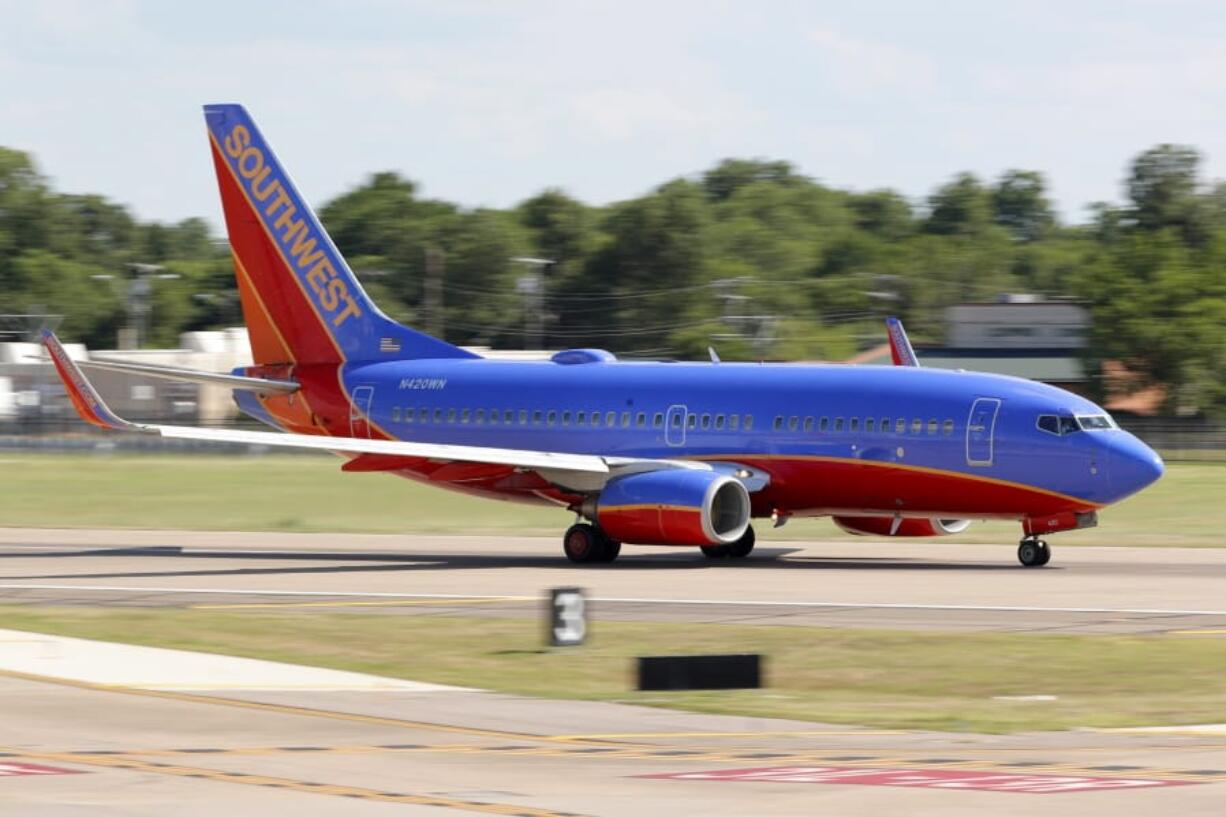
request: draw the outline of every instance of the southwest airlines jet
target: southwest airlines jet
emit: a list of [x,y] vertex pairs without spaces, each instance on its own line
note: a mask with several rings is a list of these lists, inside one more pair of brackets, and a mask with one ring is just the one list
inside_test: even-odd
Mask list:
[[624,543],[697,547],[710,559],[745,558],[754,547],[754,517],[782,524],[792,517],[828,516],[849,533],[880,536],[938,536],[962,532],[973,519],[1018,519],[1024,532],[1017,554],[1023,566],[1042,566],[1051,558],[1045,534],[1093,526],[1099,509],[1143,489],[1164,473],[1161,459],[1097,405],[1055,387],[1004,376],[920,368],[900,323],[887,322],[895,366],[624,362],[600,349],[570,349],[533,363],[487,359],[391,321],[371,301],[243,106],[222,103],[203,109],[255,365],[224,374],[100,362],[94,366],[231,387],[241,410],[278,430],[269,432],[136,424],[112,413],[51,332],[43,340],[78,412],[96,426],[174,438],[326,450],[345,456],[344,471],[383,472],[480,496],[555,505],[577,515],[564,537],[564,554],[575,563],[612,562]]

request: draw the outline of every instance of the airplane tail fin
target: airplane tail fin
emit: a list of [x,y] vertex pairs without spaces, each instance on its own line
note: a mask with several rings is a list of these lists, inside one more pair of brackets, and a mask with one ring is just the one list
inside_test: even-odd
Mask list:
[[236,273],[243,312],[256,364],[294,364],[432,358],[468,358],[476,355],[390,320],[368,297],[305,199],[301,196],[244,107],[236,104],[205,105],[204,111]]

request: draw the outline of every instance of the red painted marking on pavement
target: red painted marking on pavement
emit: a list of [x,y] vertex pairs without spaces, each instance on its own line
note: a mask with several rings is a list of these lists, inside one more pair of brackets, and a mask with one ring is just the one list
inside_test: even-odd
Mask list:
[[76,774],[85,772],[76,770],[25,763],[9,762],[0,762],[0,777],[17,776],[50,775]]
[[666,774],[640,775],[645,778],[679,780],[747,781],[786,783],[823,783],[942,789],[971,790],[1047,794],[1103,790],[1138,789],[1194,784],[1198,781],[1183,781],[1156,779],[1018,774],[971,771],[896,769],[874,769],[822,766],[787,766]]

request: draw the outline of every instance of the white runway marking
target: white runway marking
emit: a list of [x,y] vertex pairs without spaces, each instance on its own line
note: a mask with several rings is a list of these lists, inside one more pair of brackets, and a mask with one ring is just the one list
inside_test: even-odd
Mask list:
[[[594,602],[623,604],[737,606],[772,608],[796,608],[992,612],[1157,615],[1167,616],[1226,616],[1226,610],[1169,609],[1157,608],[1061,607],[947,604],[754,600],[712,599],[678,599],[593,596],[589,600]],[[24,583],[0,583],[0,590],[45,590],[120,593],[148,593],[190,595],[211,595],[409,599],[431,599],[444,600],[481,599],[515,601],[537,599],[535,596],[511,595],[447,594],[346,591],[136,586]]]

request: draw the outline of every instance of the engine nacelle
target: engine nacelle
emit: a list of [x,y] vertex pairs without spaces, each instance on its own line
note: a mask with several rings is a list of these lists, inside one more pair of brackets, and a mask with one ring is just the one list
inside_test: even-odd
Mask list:
[[835,516],[832,520],[846,532],[858,535],[909,537],[925,537],[949,535],[963,532],[971,525],[970,520],[946,519],[904,518],[900,521],[896,530],[891,535],[891,528],[896,524],[893,517],[841,517]]
[[688,545],[716,545],[733,543],[743,536],[749,524],[751,509],[748,492],[744,485],[733,477],[715,472],[677,469],[630,474],[610,480],[596,499],[584,504],[584,514],[595,521],[614,540],[635,544]]

